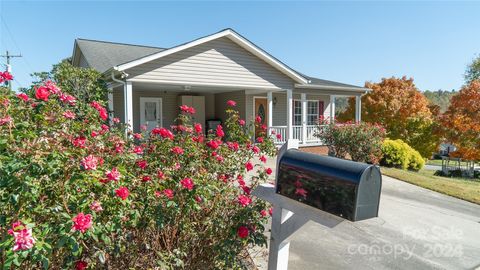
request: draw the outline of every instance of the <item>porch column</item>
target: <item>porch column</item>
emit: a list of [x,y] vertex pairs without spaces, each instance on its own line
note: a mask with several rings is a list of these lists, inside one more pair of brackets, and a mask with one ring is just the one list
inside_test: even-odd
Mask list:
[[108,104],[109,122],[111,126],[113,123],[114,114],[113,111],[114,110],[113,103],[113,88],[111,85],[108,89]]
[[271,129],[273,121],[272,117],[273,113],[273,103],[272,92],[268,92],[267,95],[268,112],[267,123],[267,130],[268,134],[266,135],[270,136],[271,134]]
[[329,106],[330,110],[330,122],[334,122],[335,120],[335,99],[336,99],[335,95],[330,95],[330,102]]
[[302,116],[301,124],[302,122],[302,143],[305,144],[306,144],[307,138],[307,103],[306,94],[302,92],[301,97],[302,114],[301,118]]
[[286,90],[287,96],[287,120],[286,139],[293,139],[293,125],[292,127],[293,121],[293,100],[292,91],[293,90],[290,89]]
[[359,123],[361,120],[361,96],[356,96],[355,99],[355,122]]
[[132,83],[133,82],[127,81],[124,86],[124,98],[125,118],[125,122],[128,126],[128,130],[133,130],[133,100],[132,87]]

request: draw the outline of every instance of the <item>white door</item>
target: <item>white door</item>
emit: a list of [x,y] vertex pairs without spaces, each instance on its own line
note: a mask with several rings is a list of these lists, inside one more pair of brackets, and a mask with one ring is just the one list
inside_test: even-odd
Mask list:
[[140,97],[140,125],[147,125],[147,131],[151,131],[154,128],[158,126],[162,126],[162,98]]

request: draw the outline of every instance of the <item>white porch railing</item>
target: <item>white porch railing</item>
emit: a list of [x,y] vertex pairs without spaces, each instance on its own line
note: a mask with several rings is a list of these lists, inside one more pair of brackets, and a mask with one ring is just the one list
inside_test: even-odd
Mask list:
[[[306,139],[304,143],[303,138],[303,126],[292,126],[293,139],[297,139],[303,144],[320,144],[320,140],[315,136],[314,136],[317,129],[317,125],[306,125]],[[269,132],[273,139],[276,144],[282,144],[286,142],[287,126],[271,126]],[[280,134],[279,138],[276,134]]]

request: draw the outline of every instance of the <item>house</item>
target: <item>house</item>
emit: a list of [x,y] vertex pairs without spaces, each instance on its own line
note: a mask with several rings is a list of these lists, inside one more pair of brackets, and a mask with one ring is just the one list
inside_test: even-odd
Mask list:
[[138,132],[142,124],[151,129],[156,126],[170,127],[179,112],[178,104],[186,104],[196,108],[195,121],[204,124],[209,120],[225,120],[226,100],[234,100],[242,118],[252,121],[256,115],[260,115],[270,131],[281,135],[282,139],[276,139],[276,143],[282,144],[288,138],[300,139],[301,146],[320,145],[318,139],[314,137],[315,125],[319,117],[334,118],[335,106],[335,98],[339,96],[356,97],[356,121],[360,121],[361,96],[370,89],[311,77],[298,72],[288,66],[233,30],[227,29],[171,48],[163,48],[110,42],[82,39],[75,40],[72,58],[73,66],[94,68],[103,74],[109,83],[110,92],[108,96],[109,112],[130,125],[134,132]]

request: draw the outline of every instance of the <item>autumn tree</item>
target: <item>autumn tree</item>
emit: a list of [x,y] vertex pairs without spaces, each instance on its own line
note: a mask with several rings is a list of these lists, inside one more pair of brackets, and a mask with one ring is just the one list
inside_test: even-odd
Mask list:
[[446,139],[454,144],[459,149],[453,153],[456,156],[472,160],[480,160],[480,81],[476,80],[465,86],[460,90],[458,94],[452,97],[450,106],[441,119]]
[[466,71],[464,76],[465,78],[466,84],[468,84],[475,80],[480,80],[480,56],[474,58],[471,63],[467,66]]
[[[414,83],[413,79],[390,77],[392,78],[384,78],[378,83],[367,82],[364,86],[373,90],[362,97],[362,121],[380,124],[386,128],[388,137],[392,139],[401,139],[420,152],[423,157],[430,157],[437,147],[439,142],[439,136],[435,135],[436,125],[434,118],[429,108],[429,102],[425,96],[418,90]],[[354,115],[355,107],[355,102],[351,98],[347,110],[339,116],[340,120],[350,119]]]

